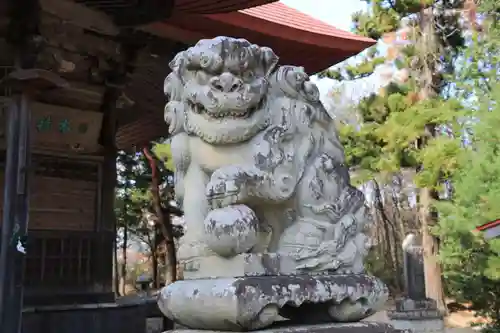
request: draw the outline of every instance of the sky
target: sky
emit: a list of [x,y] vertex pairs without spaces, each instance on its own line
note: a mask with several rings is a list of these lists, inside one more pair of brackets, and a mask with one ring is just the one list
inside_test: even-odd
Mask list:
[[[287,5],[335,27],[347,31],[351,31],[352,25],[352,14],[358,11],[366,11],[368,8],[366,2],[359,0],[281,0],[281,2]],[[356,100],[370,93],[379,86],[380,83],[376,75],[357,82],[351,82],[344,84],[343,94],[345,98],[344,104],[350,101]],[[311,78],[317,85],[323,98],[322,99],[326,106],[327,100],[324,99],[326,94],[335,86],[339,84],[334,81],[327,79],[318,80],[316,77]]]

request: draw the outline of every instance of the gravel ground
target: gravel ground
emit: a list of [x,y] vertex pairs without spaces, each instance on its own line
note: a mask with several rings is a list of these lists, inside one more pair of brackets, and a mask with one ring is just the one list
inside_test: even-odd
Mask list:
[[[479,330],[478,328],[466,327],[449,327],[445,328],[445,333],[475,333]],[[380,311],[369,317],[364,320],[367,321],[372,321],[379,322],[390,323],[390,321],[387,315],[387,311]],[[448,320],[447,319],[447,324],[450,324]]]

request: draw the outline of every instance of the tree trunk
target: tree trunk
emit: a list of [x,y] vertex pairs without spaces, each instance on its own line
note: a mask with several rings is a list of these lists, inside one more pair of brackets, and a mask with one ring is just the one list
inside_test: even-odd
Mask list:
[[170,214],[164,214],[161,203],[160,194],[160,180],[159,169],[156,163],[156,161],[147,148],[143,148],[143,152],[150,164],[152,171],[151,193],[153,198],[153,204],[156,216],[157,216],[157,223],[165,240],[167,256],[169,275],[172,280],[169,282],[173,282],[177,280],[177,261],[175,243],[173,235],[173,227],[171,221]]
[[[431,208],[433,199],[439,199],[438,194],[430,187],[425,187],[420,189],[419,194],[419,216],[421,223],[421,227],[422,245],[424,253],[424,268],[426,295],[427,297],[436,301],[439,311],[447,312],[444,295],[441,266],[438,259],[439,249],[438,241],[431,233],[431,228],[437,223],[437,218]],[[435,59],[439,59],[440,54],[439,41],[436,35],[434,23],[435,19],[432,7],[422,8],[420,14],[420,28],[422,33],[416,46],[420,53],[420,58],[423,59],[423,67],[418,75],[420,90],[419,92],[421,100],[425,100],[433,98],[437,95],[437,90],[440,85],[440,78],[437,74],[439,70]],[[430,123],[425,126],[425,133],[417,142],[417,148],[422,149],[427,145],[428,140],[436,136],[436,124]],[[422,166],[417,166],[417,173],[422,170]]]
[[118,246],[116,237],[117,235],[117,227],[115,224],[114,231],[115,237],[113,245],[113,272],[114,270],[113,277],[113,289],[116,297],[121,295],[120,294],[120,275],[118,257]]
[[439,243],[437,238],[432,235],[430,229],[434,223],[434,219],[430,208],[432,201],[432,191],[427,188],[420,189],[419,208],[419,213],[421,221],[422,244],[424,253],[424,268],[426,295],[427,297],[436,301],[438,309],[446,313],[447,309],[445,301],[442,280],[442,273],[441,266],[438,259],[439,251]]
[[158,255],[158,250],[159,245],[157,231],[157,227],[155,224],[154,228],[153,239],[153,245],[151,250],[152,258],[151,263],[152,261],[152,270],[153,288],[158,289],[159,289],[159,285],[160,281],[159,282]]
[[122,296],[125,296],[126,294],[127,271],[127,259],[128,237],[128,229],[126,225],[124,225],[123,229],[123,233],[122,254],[122,264],[121,268],[122,292]]

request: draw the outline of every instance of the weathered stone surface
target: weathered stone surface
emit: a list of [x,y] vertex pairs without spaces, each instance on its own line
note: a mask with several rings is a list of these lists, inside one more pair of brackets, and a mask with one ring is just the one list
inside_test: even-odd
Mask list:
[[248,252],[258,243],[258,220],[253,211],[245,205],[235,205],[230,207],[226,207],[210,211],[204,221],[205,225],[205,230],[206,242],[209,248],[217,254],[224,257],[232,257],[239,254]]
[[396,312],[400,312],[420,310],[437,310],[437,304],[435,300],[430,299],[426,299],[416,300],[408,298],[400,298],[395,301]]
[[420,240],[415,234],[409,234],[403,242],[404,262],[404,274],[406,291],[408,298],[415,300],[425,300],[426,298],[425,280],[423,256],[423,248]]
[[340,322],[357,321],[367,317],[379,309],[387,300],[388,290],[381,281],[370,276],[361,275],[283,276],[272,276],[189,280],[179,281],[164,288],[160,294],[158,303],[161,310],[167,317],[189,328],[238,331],[259,329],[274,324],[280,315],[286,318],[313,323],[333,321]]
[[396,300],[396,309],[393,311],[388,311],[387,314],[395,328],[401,329],[410,330],[416,333],[441,332],[444,330],[444,326],[443,313],[437,309],[436,301],[426,298],[425,281],[423,259],[423,249],[420,244],[420,240],[415,234],[409,234],[405,239],[403,243],[404,259],[404,272],[407,297]]
[[[399,330],[387,324],[372,322],[348,323],[333,323],[310,325],[290,325],[286,322],[281,325],[277,325],[274,327],[266,329],[254,331],[256,333],[410,333],[410,331],[406,329]],[[219,331],[184,329],[180,330],[175,330],[164,332],[167,333],[222,333]]]
[[436,319],[442,319],[443,315],[440,311],[436,309],[432,310],[416,310],[400,312],[388,312],[388,317],[392,320],[415,320]]
[[186,280],[173,283],[162,290],[158,305],[166,316],[189,328],[238,331],[259,329],[273,324],[281,316],[302,322],[357,321],[373,313],[387,300],[387,288],[378,280],[364,274],[363,262],[370,244],[366,232],[369,221],[363,193],[351,185],[342,145],[336,131],[334,121],[320,102],[318,89],[309,79],[303,68],[292,66],[277,66],[278,58],[271,49],[252,44],[245,40],[226,37],[198,41],[196,45],[177,55],[170,65],[172,71],[165,80],[164,90],[169,100],[165,108],[165,118],[172,136],[171,147],[175,171],[175,193],[185,212],[186,231],[179,244],[178,258],[183,267]]
[[399,330],[408,331],[415,333],[440,333],[444,332],[445,328],[444,322],[442,318],[437,318],[433,319],[415,320],[392,320],[391,323],[393,327]]
[[442,332],[444,328],[444,316],[442,312],[437,309],[436,301],[429,299],[414,300],[409,298],[403,298],[396,300],[396,307],[395,311],[388,311],[387,314],[393,325],[399,329],[411,329],[414,333],[437,332]]
[[258,276],[289,275],[295,275],[300,273],[296,268],[296,263],[292,258],[273,253],[263,253],[259,254],[249,253],[243,253],[230,258],[225,258],[218,256],[201,257],[192,260],[188,263],[184,265],[184,279],[222,278],[233,277]]
[[304,273],[328,271],[362,273],[369,242],[364,230],[368,221],[362,192],[351,185],[343,150],[333,120],[320,102],[319,92],[302,68],[293,66],[277,66],[278,58],[271,49],[254,45],[245,40],[226,37],[220,37],[210,40],[203,40],[187,50],[178,54],[170,64],[172,71],[165,80],[164,90],[169,100],[165,108],[165,117],[172,135],[171,148],[175,170],[175,191],[185,213],[186,232],[180,243],[178,258],[189,267],[196,268],[190,261],[217,254],[227,258],[243,253],[277,253],[294,259],[296,268]]
[[431,299],[415,300],[408,298],[402,298],[396,300],[396,306],[394,311],[388,311],[388,317],[392,320],[413,320],[436,319],[443,319],[443,313],[437,309],[437,305],[435,301]]

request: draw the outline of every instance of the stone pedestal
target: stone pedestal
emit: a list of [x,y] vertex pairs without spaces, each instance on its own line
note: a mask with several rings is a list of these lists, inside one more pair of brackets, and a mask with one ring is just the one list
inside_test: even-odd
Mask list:
[[184,272],[184,279],[188,280],[208,278],[226,278],[231,277],[282,275],[295,275],[300,273],[296,268],[296,262],[289,257],[276,254],[277,253],[246,253],[236,255],[230,258],[224,258],[216,255],[204,257],[195,258],[184,264],[183,270]]
[[[400,330],[396,329],[390,325],[382,323],[369,322],[349,323],[333,323],[310,325],[290,325],[286,322],[284,322],[280,325],[276,325],[273,327],[261,330],[253,331],[256,333],[412,333],[407,330]],[[164,333],[222,333],[219,331],[200,330],[186,329],[179,329],[177,330],[168,331]]]
[[379,280],[371,276],[359,274],[360,275],[328,275],[266,276],[188,280],[178,281],[164,288],[161,293],[158,303],[161,310],[167,317],[182,325],[195,329],[206,329],[231,331],[254,330],[269,326],[282,317],[304,323],[337,322],[359,321],[373,314],[386,302],[388,293],[384,284]]
[[396,310],[387,312],[393,326],[398,329],[405,330],[410,330],[416,333],[439,332],[443,332],[444,328],[444,324],[443,315],[437,308],[436,302],[432,300],[414,300],[407,298],[396,300]]

